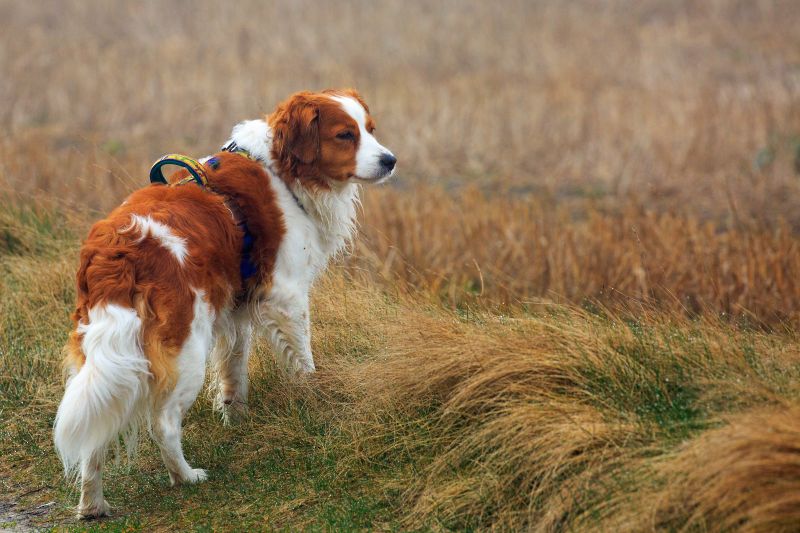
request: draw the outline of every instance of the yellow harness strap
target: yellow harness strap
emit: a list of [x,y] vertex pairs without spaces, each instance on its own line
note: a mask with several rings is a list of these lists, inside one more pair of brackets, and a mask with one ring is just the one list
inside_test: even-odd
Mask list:
[[158,183],[169,184],[163,173],[163,166],[173,165],[183,168],[189,172],[189,176],[172,185],[180,185],[194,181],[198,184],[203,187],[207,186],[208,182],[205,166],[198,161],[182,154],[167,154],[156,161],[150,171],[150,183]]

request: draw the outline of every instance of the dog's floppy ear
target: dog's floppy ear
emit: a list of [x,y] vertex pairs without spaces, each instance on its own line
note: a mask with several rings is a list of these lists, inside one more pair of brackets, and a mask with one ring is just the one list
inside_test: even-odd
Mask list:
[[282,157],[292,156],[305,165],[313,163],[317,158],[320,150],[319,127],[319,106],[308,94],[299,93],[280,105],[276,112],[276,120],[274,126],[274,140]]
[[290,107],[288,146],[292,154],[305,164],[312,163],[317,157],[320,149],[319,126],[319,107],[311,101],[305,101]]

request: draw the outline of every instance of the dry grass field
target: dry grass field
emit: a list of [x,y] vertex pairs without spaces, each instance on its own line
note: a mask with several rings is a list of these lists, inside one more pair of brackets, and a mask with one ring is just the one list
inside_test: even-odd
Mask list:
[[[112,530],[288,530],[800,531],[800,196],[800,4],[793,1],[507,1],[187,2],[0,2],[0,527]],[[265,345],[256,345],[250,419],[235,428],[223,428],[207,399],[200,399],[185,422],[187,458],[212,474],[206,484],[172,490],[151,442],[142,438],[138,459],[111,466],[106,480],[114,518],[87,524],[71,519],[77,490],[63,481],[49,434],[62,387],[58,360],[68,329],[78,246],[91,221],[145,183],[150,163],[167,151],[202,156],[217,150],[236,121],[264,114],[293,90],[357,86],[375,113],[380,139],[399,156],[399,175],[391,185],[365,191],[359,239],[319,285],[314,296],[314,349],[320,370],[309,382],[297,383],[279,373]]]

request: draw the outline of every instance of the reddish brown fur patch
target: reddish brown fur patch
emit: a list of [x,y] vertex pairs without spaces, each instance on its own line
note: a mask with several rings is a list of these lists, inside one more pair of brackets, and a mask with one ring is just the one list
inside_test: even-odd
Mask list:
[[[64,355],[64,359],[62,363],[62,367],[65,373],[73,369],[77,370],[83,365],[85,358],[81,348],[82,337],[77,331],[73,330],[70,334],[63,351]],[[75,314],[73,314],[73,319],[75,318]]]
[[[339,181],[345,181],[354,175],[360,134],[358,126],[353,118],[341,108],[340,104],[329,97],[335,95],[353,97],[367,110],[367,130],[374,129],[374,122],[364,101],[354,89],[327,90],[320,93],[302,92],[296,93],[280,104],[267,119],[273,133],[272,157],[282,178],[290,185],[292,180],[299,180],[303,185],[312,189],[330,189],[323,177]],[[347,129],[354,134],[354,141],[338,139],[337,134]]]
[[282,213],[278,205],[276,194],[271,185],[269,178],[259,163],[239,155],[226,152],[220,152],[214,156],[219,162],[217,169],[208,169],[209,186],[213,190],[233,200],[242,212],[250,232],[255,237],[251,255],[253,261],[258,267],[258,272],[253,278],[247,281],[247,289],[250,291],[256,287],[266,288],[271,284],[276,256],[286,230]]
[[[88,322],[88,310],[97,305],[112,303],[135,309],[143,321],[142,342],[157,389],[168,389],[174,382],[174,358],[187,338],[193,315],[194,289],[204,291],[206,299],[217,313],[233,304],[235,294],[242,290],[240,264],[243,234],[233,220],[222,193],[234,200],[245,217],[254,239],[252,257],[259,271],[248,283],[248,293],[258,286],[270,283],[277,250],[285,232],[282,216],[268,178],[260,164],[235,154],[220,152],[218,169],[208,169],[210,188],[222,194],[217,194],[193,184],[171,187],[156,185],[134,192],[126,202],[93,226],[82,248],[77,276],[78,296],[73,319],[75,324]],[[174,235],[185,239],[188,252],[183,265],[154,238],[142,239],[138,228],[130,229],[133,214],[147,216],[166,225]],[[73,332],[67,347],[66,364],[78,370],[85,360],[77,332]]]

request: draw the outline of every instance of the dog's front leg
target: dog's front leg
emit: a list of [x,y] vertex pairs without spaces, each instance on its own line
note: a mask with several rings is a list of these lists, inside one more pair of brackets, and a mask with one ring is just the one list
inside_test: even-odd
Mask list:
[[307,291],[291,291],[274,289],[264,303],[261,310],[268,336],[278,362],[291,372],[296,373],[309,373],[315,370],[311,349],[310,336],[309,299]]

